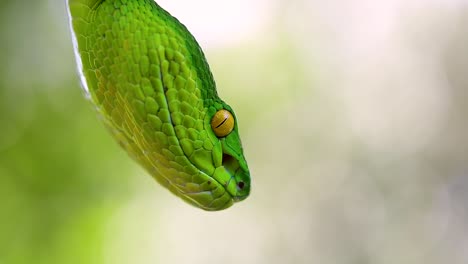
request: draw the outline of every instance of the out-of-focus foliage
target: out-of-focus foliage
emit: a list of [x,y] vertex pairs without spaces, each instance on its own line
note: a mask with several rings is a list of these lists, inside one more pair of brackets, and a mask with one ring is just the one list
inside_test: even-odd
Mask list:
[[[468,2],[463,0],[331,1],[239,1],[223,10],[218,1],[199,1],[195,7],[190,0],[157,1],[186,23],[203,45],[217,81],[219,93],[237,110],[243,142],[253,178],[252,196],[224,212],[209,213],[186,205],[159,186],[127,157],[110,138],[81,94],[76,74],[64,3],[58,0],[3,0],[0,10],[0,203],[0,264],[51,263],[268,263],[364,263],[381,264],[448,263],[468,263],[468,123],[465,116],[468,111]],[[224,27],[221,14],[228,11],[253,25],[232,23]],[[209,36],[197,30],[214,25],[224,30],[212,30]]]

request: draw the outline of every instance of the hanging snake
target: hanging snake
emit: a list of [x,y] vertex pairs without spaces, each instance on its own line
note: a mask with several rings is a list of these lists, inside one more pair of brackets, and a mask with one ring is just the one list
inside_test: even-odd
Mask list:
[[228,208],[234,203],[246,199],[250,192],[250,174],[241,144],[236,116],[231,107],[218,97],[215,82],[203,52],[195,39],[185,26],[152,0],[66,0],[75,55],[82,87],[87,98],[92,102],[105,126],[121,147],[159,183],[190,204],[205,210],[213,211]]

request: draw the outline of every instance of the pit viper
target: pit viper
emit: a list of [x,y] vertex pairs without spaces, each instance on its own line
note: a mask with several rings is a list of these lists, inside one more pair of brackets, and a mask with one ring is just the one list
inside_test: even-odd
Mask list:
[[246,199],[250,192],[250,174],[241,143],[236,115],[231,107],[218,97],[215,82],[204,54],[196,40],[183,24],[152,0],[66,0],[73,45],[80,81],[86,97],[92,102],[105,126],[121,147],[158,182],[177,196],[189,203],[204,210],[213,211],[225,209],[237,202]]

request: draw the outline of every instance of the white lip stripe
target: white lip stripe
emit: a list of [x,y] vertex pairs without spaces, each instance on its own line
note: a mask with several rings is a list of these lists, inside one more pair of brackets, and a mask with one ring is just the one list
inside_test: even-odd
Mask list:
[[69,4],[69,0],[66,0],[66,6],[69,19],[69,25],[72,37],[73,46],[78,72],[80,78],[81,86],[84,92],[87,99],[91,99],[91,97],[89,89],[86,78],[84,74],[83,67],[83,65],[79,51],[78,46],[77,38],[75,33],[73,29],[72,18],[70,9]]

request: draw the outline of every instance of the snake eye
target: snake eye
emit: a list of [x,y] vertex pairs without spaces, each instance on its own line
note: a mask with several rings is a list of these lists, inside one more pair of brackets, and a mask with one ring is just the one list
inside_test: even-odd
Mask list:
[[233,116],[228,110],[222,109],[216,112],[211,121],[211,126],[214,132],[217,137],[224,137],[230,134],[231,132],[234,128],[234,123],[235,121]]

